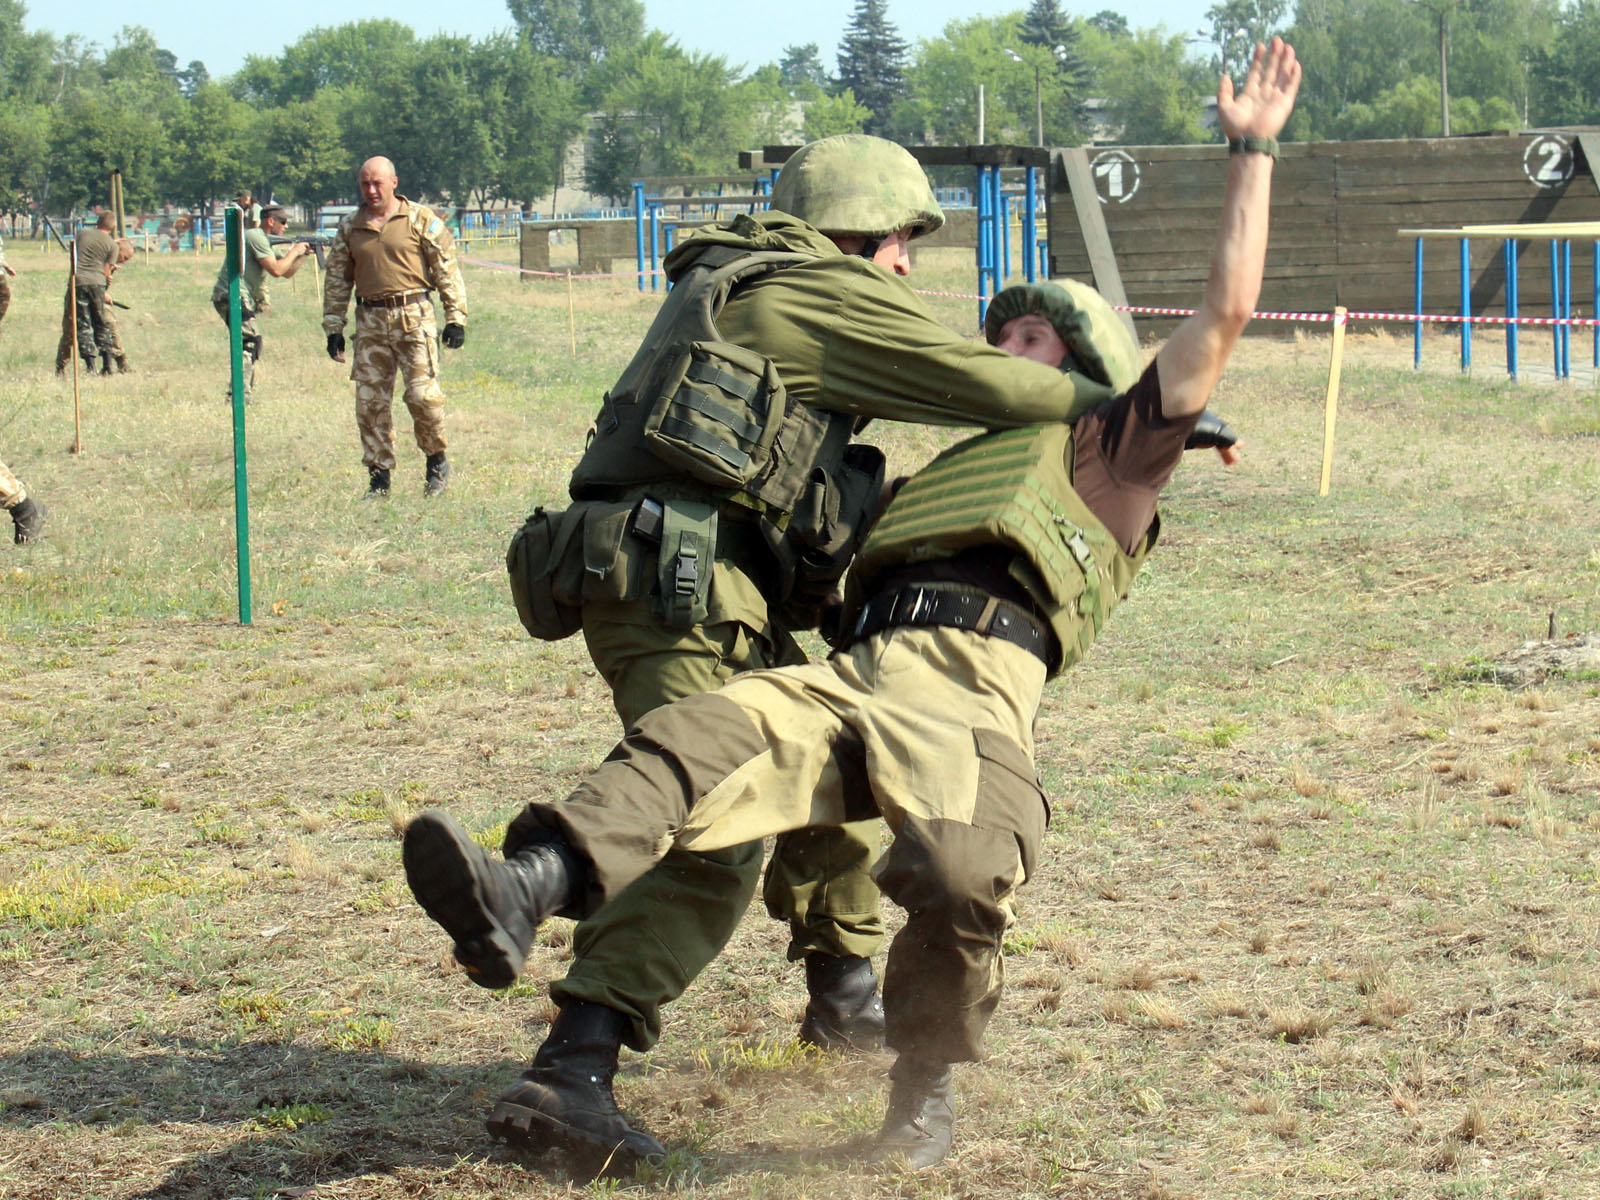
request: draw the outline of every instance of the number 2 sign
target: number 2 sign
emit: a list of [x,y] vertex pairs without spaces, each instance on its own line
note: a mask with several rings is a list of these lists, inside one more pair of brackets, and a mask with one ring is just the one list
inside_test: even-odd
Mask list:
[[1545,189],[1560,188],[1572,178],[1574,171],[1574,156],[1569,141],[1561,136],[1547,133],[1532,140],[1525,151],[1523,164],[1526,175],[1536,186]]

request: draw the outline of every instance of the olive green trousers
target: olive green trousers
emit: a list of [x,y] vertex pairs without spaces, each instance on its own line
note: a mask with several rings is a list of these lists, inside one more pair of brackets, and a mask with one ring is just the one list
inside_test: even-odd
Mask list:
[[[574,932],[574,961],[566,977],[552,984],[551,995],[558,1005],[576,1001],[601,1004],[631,1019],[625,1039],[634,1050],[648,1050],[659,1038],[662,1006],[676,999],[727,944],[749,905],[761,873],[764,843],[760,835],[706,852],[674,849],[601,911],[581,921]],[[584,609],[584,633],[593,662],[613,691],[613,703],[627,729],[650,711],[675,700],[717,689],[741,671],[804,660],[804,655],[786,632],[766,638],[739,620],[720,620],[683,630],[665,628],[653,615],[647,598],[636,604]],[[872,812],[870,819],[836,828],[794,831],[778,838],[766,877],[764,899],[771,915],[790,924],[788,957],[794,961],[813,951],[834,955],[873,955],[882,949],[884,930],[878,888],[869,872],[881,848],[881,823]]]
[[983,1033],[1002,990],[1002,937],[1013,919],[1012,895],[1033,869],[1049,815],[1033,766],[1032,723],[1046,675],[1044,662],[1014,644],[960,629],[899,627],[866,638],[827,662],[742,674],[715,693],[698,695],[645,714],[602,765],[562,803],[529,805],[507,829],[506,852],[557,834],[588,862],[587,890],[574,913],[600,922],[675,855],[715,853],[790,830],[842,827],[876,812],[886,820],[894,840],[873,871],[883,893],[906,909],[907,921],[890,948],[884,983],[888,1045],[926,1060],[952,1062],[981,1058]]

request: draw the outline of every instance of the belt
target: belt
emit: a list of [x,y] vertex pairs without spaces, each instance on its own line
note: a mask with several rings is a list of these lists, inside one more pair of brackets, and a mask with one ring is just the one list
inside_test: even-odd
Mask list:
[[425,291],[373,298],[356,297],[356,303],[358,307],[391,309],[403,307],[409,304],[426,300],[430,294]]
[[1016,644],[1040,658],[1049,667],[1059,660],[1056,638],[1048,626],[1019,606],[984,593],[953,590],[939,587],[910,585],[875,596],[862,610],[851,633],[854,641],[894,626],[935,626],[967,629]]

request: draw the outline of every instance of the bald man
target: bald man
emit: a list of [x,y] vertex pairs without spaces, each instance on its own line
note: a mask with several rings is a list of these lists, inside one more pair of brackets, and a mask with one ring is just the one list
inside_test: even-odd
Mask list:
[[[351,378],[356,383],[356,417],[369,479],[368,498],[387,497],[395,462],[392,399],[396,371],[405,378],[404,400],[411,413],[416,444],[426,457],[424,495],[431,498],[445,491],[449,476],[443,421],[443,394],[438,382],[439,343],[456,350],[465,343],[466,295],[451,234],[435,212],[397,193],[398,179],[394,163],[380,155],[364,162],[356,176],[362,207],[341,220],[327,255],[323,326],[330,359],[346,362],[344,329],[352,290],[357,300]],[[446,320],[441,338],[429,294],[438,291]]]

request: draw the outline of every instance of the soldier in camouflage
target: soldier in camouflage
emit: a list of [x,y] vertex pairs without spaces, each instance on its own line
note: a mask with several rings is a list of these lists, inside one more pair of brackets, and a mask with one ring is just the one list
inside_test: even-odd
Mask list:
[[14,526],[13,540],[17,544],[26,544],[42,537],[45,515],[43,508],[30,498],[22,482],[0,460],[0,508],[10,513]]
[[[1255,306],[1264,266],[1275,139],[1291,112],[1301,73],[1292,49],[1277,39],[1257,49],[1244,85],[1219,84],[1218,113],[1231,153],[1211,274],[1197,314],[1181,324],[1142,374],[1135,348],[1107,308],[1084,314],[1101,347],[1079,358],[1062,338],[1035,356],[1116,394],[1075,419],[983,434],[953,446],[903,486],[872,529],[850,570],[840,651],[827,663],[744,673],[713,693],[688,698],[645,715],[594,774],[562,802],[529,804],[508,828],[503,862],[486,854],[459,823],[437,811],[421,814],[406,831],[403,854],[408,880],[423,909],[446,930],[468,971],[495,972],[519,962],[543,916],[596,913],[651,869],[667,845],[707,850],[789,830],[859,820],[869,799],[894,835],[874,874],[908,916],[890,951],[884,990],[888,1045],[899,1052],[875,1157],[924,1169],[945,1159],[954,1142],[953,1064],[981,1058],[983,1034],[1003,989],[1002,939],[1013,918],[1010,898],[1033,870],[1049,814],[1033,767],[1033,722],[1045,682],[1083,656],[1130,585],[1159,533],[1155,503]],[[522,1115],[531,1140],[550,1136],[537,1112]],[[1069,292],[1075,307],[1094,309],[1090,295]],[[866,778],[869,789],[842,787],[851,778]]]
[[16,276],[16,271],[5,262],[3,242],[0,242],[0,322],[3,322],[11,301],[11,288],[10,279]]
[[[252,399],[264,342],[257,318],[266,308],[266,278],[288,279],[295,275],[312,251],[307,243],[299,242],[283,247],[273,244],[269,239],[283,236],[288,224],[288,213],[282,206],[274,204],[260,210],[258,225],[245,228],[243,235],[244,268],[240,276],[240,324],[242,349],[246,362],[243,392],[246,403]],[[212,306],[226,325],[230,320],[229,264],[225,262],[219,270],[211,296]]]
[[[397,193],[398,179],[391,160],[378,156],[365,161],[356,176],[363,206],[340,221],[327,255],[323,323],[329,358],[345,362],[345,328],[352,291],[357,302],[351,379],[356,383],[356,417],[369,479],[368,497],[387,496],[395,463],[392,400],[396,371],[405,379],[404,399],[412,417],[415,442],[426,457],[423,495],[430,497],[443,493],[450,477],[443,422],[444,398],[439,382],[439,343],[454,350],[464,346],[467,311],[465,290],[452,236],[435,212]],[[429,292],[438,290],[446,321],[441,338]]]

